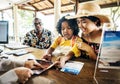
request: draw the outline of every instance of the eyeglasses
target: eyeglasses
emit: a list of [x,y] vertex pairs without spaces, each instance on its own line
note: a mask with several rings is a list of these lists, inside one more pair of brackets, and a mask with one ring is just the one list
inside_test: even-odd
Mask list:
[[40,25],[41,26],[42,25],[41,22],[37,22],[39,23],[34,23],[35,26]]

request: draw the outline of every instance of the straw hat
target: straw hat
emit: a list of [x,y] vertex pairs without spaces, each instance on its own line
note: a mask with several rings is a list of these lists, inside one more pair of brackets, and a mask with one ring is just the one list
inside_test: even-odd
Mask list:
[[107,23],[111,22],[109,16],[108,15],[104,15],[100,13],[101,9],[99,5],[94,2],[86,2],[79,4],[78,11],[76,15],[74,16],[68,16],[65,18],[70,19],[86,16],[94,16],[100,19],[101,23]]

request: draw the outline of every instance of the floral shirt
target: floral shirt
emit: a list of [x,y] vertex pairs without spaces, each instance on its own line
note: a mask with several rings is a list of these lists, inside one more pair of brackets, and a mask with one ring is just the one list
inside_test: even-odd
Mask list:
[[23,43],[24,45],[28,45],[32,47],[43,49],[45,49],[49,48],[52,42],[51,42],[52,40],[52,36],[50,31],[46,29],[43,29],[42,32],[42,34],[41,38],[39,38],[37,37],[36,32],[35,30],[30,30],[32,31],[28,32],[24,38],[24,42]]
[[[83,38],[82,37],[83,42],[84,42],[90,45],[93,49],[96,54],[97,56],[99,52],[99,48],[100,44],[98,43],[89,42],[87,41]],[[88,56],[87,56],[85,52],[83,50],[81,56],[90,57]]]

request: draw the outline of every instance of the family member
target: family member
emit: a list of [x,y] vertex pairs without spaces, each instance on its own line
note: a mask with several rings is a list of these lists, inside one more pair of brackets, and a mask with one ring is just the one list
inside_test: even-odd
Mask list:
[[[82,32],[81,39],[82,37],[83,42],[76,42],[76,47],[77,45],[78,51],[79,49],[81,53],[81,57],[88,58],[90,58],[96,60],[97,58],[98,53],[101,39],[102,34],[102,30],[101,26],[102,27],[104,23],[106,23],[110,22],[110,20],[108,16],[106,15],[104,15],[100,13],[101,9],[99,5],[95,3],[89,2],[84,2],[86,3],[81,3],[79,6],[79,8],[77,14],[74,16],[72,17],[71,15],[70,17],[68,16],[65,18],[70,19],[77,18],[77,22],[78,26]],[[61,65],[62,67],[65,63],[65,61],[69,60],[71,57],[72,55],[73,57],[74,53],[69,52],[66,57],[61,58]],[[91,48],[89,47],[90,45],[91,47]],[[88,51],[85,50],[87,49]],[[74,48],[73,49],[74,51]]]
[[44,24],[42,23],[41,19],[37,18],[35,18],[33,22],[35,27],[35,29],[30,31],[31,32],[28,32],[24,38],[24,40],[23,44],[28,45],[32,47],[43,49],[45,49],[49,48],[52,42],[51,43],[52,39],[52,35],[50,31],[46,29],[44,29],[42,25]]
[[[57,49],[64,55],[69,52],[74,45],[77,38],[78,40],[82,41],[81,38],[79,38],[78,34],[79,30],[76,19],[66,19],[64,15],[58,22],[56,28],[57,28],[57,32],[61,35],[59,36],[58,36],[50,47],[47,52],[43,57],[44,59],[51,60],[51,58],[53,54],[53,52]],[[73,50],[73,51],[76,55],[77,57],[79,53],[80,56],[80,52],[78,53],[76,53],[80,50],[76,51],[78,50]],[[69,16],[68,14],[67,16]]]
[[81,37],[83,40],[85,42],[91,46],[94,50],[97,56],[98,52],[100,43],[102,34],[102,27],[104,24],[105,23],[109,23],[111,22],[109,16],[105,15],[100,13],[101,9],[99,5],[95,3],[91,2],[84,2],[86,3],[81,3],[79,6],[78,13],[73,17],[70,18],[77,18],[77,22],[80,29],[81,31],[82,29],[82,33]]

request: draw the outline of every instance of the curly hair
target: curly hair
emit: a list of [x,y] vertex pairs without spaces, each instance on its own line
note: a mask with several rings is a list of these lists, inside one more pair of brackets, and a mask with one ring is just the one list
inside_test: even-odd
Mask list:
[[67,23],[68,21],[68,24],[73,31],[73,35],[78,35],[79,31],[78,25],[77,24],[77,20],[75,19],[68,19],[64,18],[69,15],[67,15],[65,16],[64,16],[60,19],[59,20],[57,23],[57,24],[56,28],[58,33],[62,35],[61,28],[62,30],[62,22],[66,21]]

